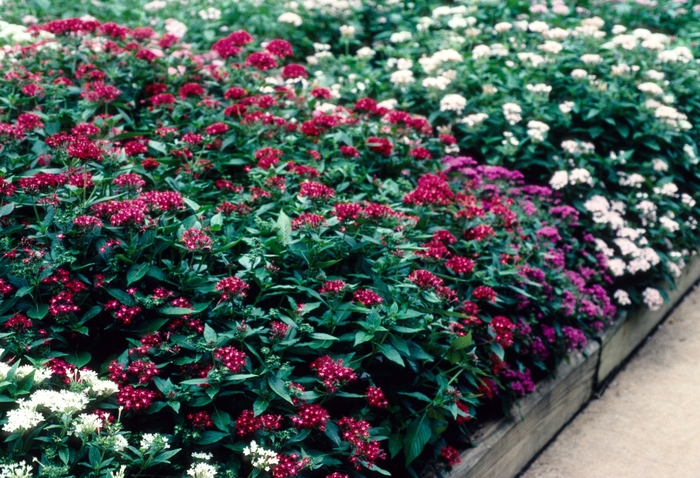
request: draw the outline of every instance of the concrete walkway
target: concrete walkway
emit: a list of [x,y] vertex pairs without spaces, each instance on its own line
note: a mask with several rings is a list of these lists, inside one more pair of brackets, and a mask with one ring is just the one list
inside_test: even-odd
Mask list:
[[521,478],[700,478],[700,289],[696,288],[680,305],[610,384],[600,399],[594,400],[572,421],[526,471]]

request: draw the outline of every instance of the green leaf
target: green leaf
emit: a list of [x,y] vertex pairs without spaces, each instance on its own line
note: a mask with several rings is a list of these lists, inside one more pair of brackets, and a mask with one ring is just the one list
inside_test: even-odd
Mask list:
[[138,264],[133,266],[127,273],[127,285],[130,285],[135,282],[143,278],[148,272],[150,266],[147,264]]
[[253,406],[254,415],[257,416],[261,415],[267,408],[269,405],[269,399],[261,397],[258,397],[254,403]]
[[419,417],[415,418],[410,424],[405,437],[404,447],[404,451],[407,466],[419,456],[428,442],[432,434],[428,417],[426,413],[424,413]]
[[464,336],[458,337],[452,341],[450,345],[451,349],[456,350],[460,350],[469,347],[472,343],[472,336],[471,331]]
[[27,311],[27,316],[32,319],[39,320],[43,319],[47,315],[48,311],[48,304],[37,304]]
[[490,347],[492,352],[501,360],[505,359],[504,358],[504,354],[505,354],[504,350],[500,344],[496,342],[492,342]]
[[200,209],[200,205],[195,202],[187,198],[183,197],[183,201],[193,210],[196,212]]
[[328,334],[322,333],[314,333],[310,334],[310,337],[317,340],[328,340],[335,341],[340,340],[336,337]]
[[203,335],[205,340],[210,343],[216,342],[217,338],[217,335],[215,331],[207,324],[204,325],[204,330]]
[[0,208],[0,217],[2,217],[8,215],[14,211],[15,205],[14,203],[8,203]]
[[223,215],[220,213],[216,213],[210,220],[210,228],[212,231],[216,231],[220,230],[222,225],[223,225]]
[[76,366],[77,368],[81,368],[88,364],[91,359],[91,353],[84,351],[77,351],[68,354],[64,358],[65,361],[71,364]]
[[211,415],[212,423],[220,430],[225,432],[229,430],[229,428],[231,421],[230,415],[226,412],[215,408],[213,413]]
[[22,297],[31,293],[34,288],[34,286],[24,286],[17,291],[16,294],[17,297]]
[[393,346],[386,344],[376,344],[382,354],[388,359],[404,367],[405,367],[405,363],[404,363],[403,359],[399,353]]
[[289,403],[294,404],[288,392],[286,387],[285,382],[276,376],[273,375],[268,377],[268,383],[271,389],[278,395]]
[[289,217],[281,209],[276,223],[278,230],[277,234],[278,238],[283,245],[288,245],[290,241],[291,233],[291,221]]
[[195,441],[196,444],[201,445],[208,445],[216,443],[220,441],[229,435],[228,433],[210,430],[202,432],[200,437]]
[[374,334],[369,333],[362,331],[360,331],[356,333],[354,346],[370,341],[374,338]]
[[110,295],[116,299],[122,304],[129,306],[133,306],[134,302],[133,298],[125,292],[119,289],[110,289],[112,288],[106,290]]

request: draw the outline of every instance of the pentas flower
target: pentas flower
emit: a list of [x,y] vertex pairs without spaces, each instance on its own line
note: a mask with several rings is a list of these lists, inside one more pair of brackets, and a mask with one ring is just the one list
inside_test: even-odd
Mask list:
[[358,149],[354,147],[350,146],[341,146],[340,149],[341,154],[345,157],[360,157],[360,153]]
[[200,412],[191,413],[187,415],[187,420],[193,428],[202,430],[204,429],[211,428],[214,426],[209,413],[205,411],[198,411]]
[[265,50],[275,56],[279,58],[283,58],[289,56],[293,56],[292,46],[288,41],[278,39],[274,39],[265,46]]
[[304,213],[292,221],[292,229],[298,229],[304,227],[317,228],[325,223],[325,218],[321,215],[309,213]]
[[333,393],[340,387],[358,378],[351,368],[342,366],[343,361],[340,358],[337,362],[332,360],[330,356],[326,355],[317,359],[311,363],[310,368],[315,371],[318,377],[322,380],[324,385],[328,392]]
[[205,94],[206,90],[200,85],[196,83],[188,83],[179,88],[178,94],[181,99],[185,99],[192,96],[201,96]]
[[386,458],[386,454],[381,448],[378,441],[370,440],[370,426],[368,422],[363,420],[359,420],[349,417],[345,417],[338,420],[338,425],[342,433],[341,435],[344,440],[349,442],[354,448],[353,455],[349,460],[359,471],[362,463],[365,467],[370,468],[375,465],[377,460]]
[[184,232],[180,240],[190,251],[201,251],[207,249],[211,249],[213,243],[210,237],[206,233],[199,229],[195,228],[191,228]]
[[450,204],[455,197],[455,195],[443,174],[442,175],[424,174],[418,181],[416,189],[410,193],[406,194],[403,199],[404,204],[423,205],[443,205]]
[[104,84],[102,81],[91,82],[83,84],[83,90],[80,95],[83,99],[91,102],[100,103],[110,103],[119,97],[122,92],[117,88],[113,86]]
[[474,261],[470,259],[464,257],[458,256],[454,256],[445,262],[445,266],[453,271],[458,274],[466,274],[473,271],[474,267]]
[[513,344],[513,336],[512,331],[517,327],[508,318],[501,316],[494,317],[489,325],[494,332],[496,341],[504,348],[509,347]]
[[121,321],[125,325],[129,324],[140,314],[142,310],[140,307],[136,306],[131,307],[120,303],[118,300],[114,299],[105,304],[105,310],[112,310],[115,317]]
[[127,173],[116,177],[113,181],[113,184],[119,188],[121,188],[133,191],[140,191],[147,183],[142,179],[140,175],[133,173]]
[[92,173],[85,171],[83,172],[78,172],[70,175],[67,182],[68,185],[75,187],[79,189],[86,189],[90,188],[94,186],[92,179]]
[[265,71],[277,67],[277,63],[273,56],[266,52],[254,52],[248,56],[245,60],[245,65],[257,68],[258,70]]
[[233,298],[246,297],[246,291],[249,287],[249,285],[237,277],[230,277],[220,280],[215,287],[216,290],[221,292],[221,300],[227,300]]
[[16,124],[17,127],[25,131],[29,131],[44,128],[44,124],[39,116],[35,114],[29,113],[22,113],[17,117]]
[[491,302],[495,302],[498,296],[498,295],[492,288],[485,286],[478,286],[473,290],[472,295],[475,299],[479,299],[486,300]]
[[432,156],[428,149],[421,147],[420,147],[412,149],[409,153],[409,155],[416,159],[421,160],[427,160],[432,159]]
[[130,385],[127,385],[119,390],[117,397],[117,403],[123,406],[126,411],[134,410],[138,411],[149,407],[153,401],[159,394],[156,392],[141,388],[136,388]]
[[408,280],[414,283],[420,288],[425,290],[436,289],[444,285],[444,281],[430,272],[426,270],[415,270],[408,276]]
[[155,364],[152,362],[144,360],[132,362],[126,370],[126,372],[131,374],[138,375],[139,383],[147,383],[153,380],[153,378],[159,374],[159,372]]
[[184,209],[184,200],[180,194],[172,191],[167,191],[163,192],[157,191],[150,191],[141,194],[138,198],[144,202],[157,212],[166,212]]
[[205,132],[210,135],[217,135],[222,134],[228,131],[230,127],[224,123],[219,122],[209,125],[206,129],[205,127]]
[[391,155],[393,148],[393,144],[386,138],[382,138],[373,136],[366,139],[366,144],[370,150],[374,152],[382,155],[387,157]]
[[6,323],[5,321],[4,327],[9,330],[16,332],[25,332],[31,328],[33,324],[31,320],[25,315],[21,313],[15,313]]
[[312,181],[308,181],[301,184],[299,193],[297,194],[301,197],[307,197],[310,199],[318,199],[327,200],[331,198],[335,195],[335,191],[331,188],[317,182]]
[[378,408],[388,408],[388,402],[381,388],[375,386],[371,386],[367,388],[366,395],[366,399],[370,406]]
[[454,448],[450,446],[445,446],[441,448],[440,457],[446,460],[450,466],[454,466],[461,463],[459,452]]
[[238,436],[243,436],[254,432],[260,429],[269,432],[277,430],[281,427],[283,417],[279,416],[280,415],[267,414],[256,417],[253,410],[244,410],[237,419],[235,424]]
[[489,225],[482,224],[477,226],[466,231],[464,235],[467,240],[471,240],[480,241],[491,237],[496,234],[494,229]]
[[309,428],[310,429],[318,429],[325,432],[326,427],[326,423],[330,418],[328,413],[324,408],[319,405],[313,404],[304,404],[298,407],[296,416],[291,417],[291,421],[295,425],[297,429]]
[[383,299],[378,295],[374,292],[368,289],[361,289],[354,292],[353,299],[361,304],[366,307],[371,307],[382,303]]
[[223,58],[225,59],[238,54],[242,51],[241,47],[253,42],[253,37],[246,31],[241,30],[232,33],[226,37],[219,40],[212,46],[212,50],[219,54]]
[[334,215],[340,222],[350,219],[354,220],[358,219],[359,215],[363,208],[360,204],[355,203],[345,204],[339,203],[334,205]]
[[246,365],[247,361],[246,362],[247,355],[244,353],[231,346],[217,348],[214,352],[214,358],[218,360],[230,371],[234,373],[238,372]]
[[281,72],[281,76],[285,79],[308,78],[308,73],[303,65],[295,64],[289,64],[284,67]]
[[276,321],[272,322],[270,330],[270,338],[274,340],[282,340],[286,337],[289,330],[290,326],[282,322]]
[[322,294],[333,295],[331,296],[336,296],[340,294],[347,288],[347,284],[341,280],[334,280],[330,281],[326,281],[322,287],[318,292]]
[[278,463],[272,470],[272,478],[289,478],[297,476],[303,469],[310,465],[311,462],[309,458],[305,457],[299,460],[299,454],[286,455],[278,454]]

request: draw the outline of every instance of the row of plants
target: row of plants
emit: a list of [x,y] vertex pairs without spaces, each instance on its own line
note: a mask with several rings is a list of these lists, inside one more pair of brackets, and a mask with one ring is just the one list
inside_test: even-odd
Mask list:
[[[534,382],[611,323],[618,306],[661,306],[660,280],[673,281],[693,254],[697,188],[693,52],[673,38],[580,18],[581,10],[507,5],[495,10],[418,3],[411,14],[400,5],[387,5],[384,21],[362,4],[341,14],[334,4],[236,4],[186,18],[171,4],[145,10],[157,29],[98,22],[90,18],[57,20],[27,28],[0,24],[4,47],[2,227],[3,344],[0,419],[8,445],[1,471],[9,476],[268,476],[401,476],[456,463],[471,429],[534,389]],[[693,29],[692,8],[678,15],[677,31]],[[270,33],[269,18],[281,9],[290,14]],[[262,39],[233,29],[245,18]],[[122,12],[130,20],[144,18],[134,9]],[[227,18],[228,7],[245,15]]]

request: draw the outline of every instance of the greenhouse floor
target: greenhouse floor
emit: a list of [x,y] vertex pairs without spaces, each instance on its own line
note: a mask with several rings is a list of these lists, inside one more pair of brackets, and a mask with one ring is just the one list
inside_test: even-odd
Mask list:
[[679,478],[700,476],[700,355],[700,288],[696,287],[612,381],[600,398],[592,401],[559,435],[542,453],[520,477],[525,478],[605,478],[613,476],[617,478],[670,477]]

